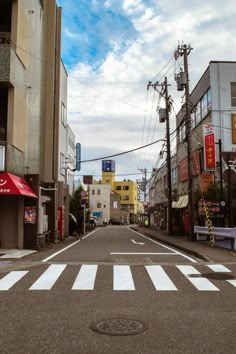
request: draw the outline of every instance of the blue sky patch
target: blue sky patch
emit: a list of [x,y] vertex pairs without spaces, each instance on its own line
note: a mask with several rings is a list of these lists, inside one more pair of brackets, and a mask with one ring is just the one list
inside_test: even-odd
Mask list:
[[87,0],[70,0],[58,0],[57,4],[62,7],[62,19],[63,23],[62,40],[62,58],[66,66],[70,70],[75,65],[79,63],[84,63],[92,66],[94,63],[103,62],[109,52],[113,50],[114,44],[121,51],[126,49],[132,39],[133,41],[137,35],[135,28],[130,20],[120,8],[120,12],[114,11],[110,8],[105,7],[103,2],[101,1],[99,5],[95,2]]

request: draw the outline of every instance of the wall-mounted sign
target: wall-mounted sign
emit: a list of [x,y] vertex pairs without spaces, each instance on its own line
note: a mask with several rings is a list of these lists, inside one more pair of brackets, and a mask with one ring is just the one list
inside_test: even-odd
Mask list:
[[113,160],[102,160],[102,171],[105,172],[115,172],[115,161]]
[[235,144],[236,144],[236,114],[233,114],[231,115],[232,119],[232,143]]
[[206,171],[210,171],[215,170],[216,166],[215,145],[215,139],[214,126],[210,124],[203,124],[203,128],[204,148],[204,160],[205,166],[204,166]]
[[183,182],[187,180],[188,180],[188,162],[187,158],[186,158],[181,161],[180,161],[179,165],[180,181]]
[[24,223],[28,223],[35,224],[36,222],[36,207],[29,206],[25,206],[24,211]]
[[84,175],[83,178],[83,183],[88,185],[93,183],[93,176],[91,175]]
[[79,171],[80,171],[81,167],[81,145],[82,144],[78,143],[76,145],[76,170]]

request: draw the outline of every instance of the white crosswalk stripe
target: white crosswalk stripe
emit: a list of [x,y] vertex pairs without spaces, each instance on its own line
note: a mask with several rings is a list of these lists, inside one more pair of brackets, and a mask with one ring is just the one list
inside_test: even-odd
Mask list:
[[[146,271],[147,277],[146,279],[150,281],[156,291],[176,291],[181,290],[177,286],[181,274],[199,291],[221,291],[218,287],[219,282],[215,286],[214,281],[209,280],[197,270],[197,266],[185,265],[161,266],[162,265],[143,265]],[[102,266],[83,264],[78,269],[78,273],[70,290],[82,291],[80,290],[93,291],[96,289],[96,280],[98,271],[102,272]],[[136,290],[134,282],[133,276],[136,271],[134,266],[124,265],[114,265],[110,268],[113,275],[113,285],[112,289],[115,291],[132,291]],[[29,290],[50,290],[56,283],[66,268],[68,264],[53,264],[49,266],[30,287]],[[22,279],[30,271],[12,271],[0,279],[0,292],[16,288]],[[220,264],[213,264],[211,265],[205,265],[214,272],[225,273],[232,273],[230,269]],[[180,271],[179,276],[175,276],[174,282],[167,273],[172,273],[171,269],[177,268]],[[226,281],[234,287],[236,287],[236,279],[226,279]]]
[[82,265],[80,270],[72,287],[72,290],[93,290],[94,288],[97,270],[98,266],[96,265]]
[[50,290],[57,280],[66,267],[66,264],[57,264],[53,265],[50,265],[49,267],[38,279],[29,289],[30,290]]
[[156,290],[173,291],[173,290],[176,291],[177,289],[174,284],[166,273],[160,265],[153,265],[149,266],[145,266],[146,269],[151,279]]
[[0,281],[0,291],[7,290],[8,290],[21,279],[29,272],[27,271],[13,271],[8,274],[2,279]]
[[113,290],[135,290],[134,282],[133,281],[132,274],[130,268],[130,266],[126,265],[114,265],[113,268]]
[[212,283],[208,280],[209,279],[199,277],[198,279],[196,276],[196,278],[193,276],[200,275],[202,274],[192,266],[185,265],[181,266],[177,265],[177,267],[196,288],[200,291],[219,291],[219,289]]

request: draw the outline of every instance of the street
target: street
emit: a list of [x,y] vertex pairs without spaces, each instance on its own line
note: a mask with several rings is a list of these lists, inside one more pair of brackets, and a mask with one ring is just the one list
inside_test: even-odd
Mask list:
[[[126,226],[108,226],[103,228],[98,228],[84,236],[82,240],[76,241],[72,238],[56,250],[49,248],[31,255],[16,262],[7,270],[1,268],[0,279],[1,325],[1,353],[79,353],[83,354],[108,353],[146,354],[167,353],[235,353],[236,261],[223,264],[205,262],[147,237]],[[135,326],[140,328],[135,334]]]

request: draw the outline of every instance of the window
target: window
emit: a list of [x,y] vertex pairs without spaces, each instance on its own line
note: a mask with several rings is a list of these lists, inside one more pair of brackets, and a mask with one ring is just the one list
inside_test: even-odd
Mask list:
[[97,191],[98,196],[99,195],[101,194],[101,190],[99,188]]
[[115,190],[121,190],[121,186],[117,186],[116,185]]
[[236,107],[236,82],[231,82],[231,105],[232,107]]
[[208,96],[207,92],[206,92],[203,97],[201,101],[202,105],[202,118],[203,118],[207,115],[208,111]]
[[118,202],[117,201],[113,201],[113,209],[118,209]]
[[95,195],[95,190],[93,188],[92,193],[92,195]]
[[61,104],[61,121],[64,126],[66,126],[67,118],[67,110],[63,102]]
[[101,208],[101,203],[97,203],[97,207],[98,209]]
[[129,186],[123,186],[123,190],[129,190]]
[[63,153],[60,153],[60,172],[62,176],[65,176],[65,157]]
[[129,196],[125,195],[126,196],[122,196],[122,200],[129,200]]

